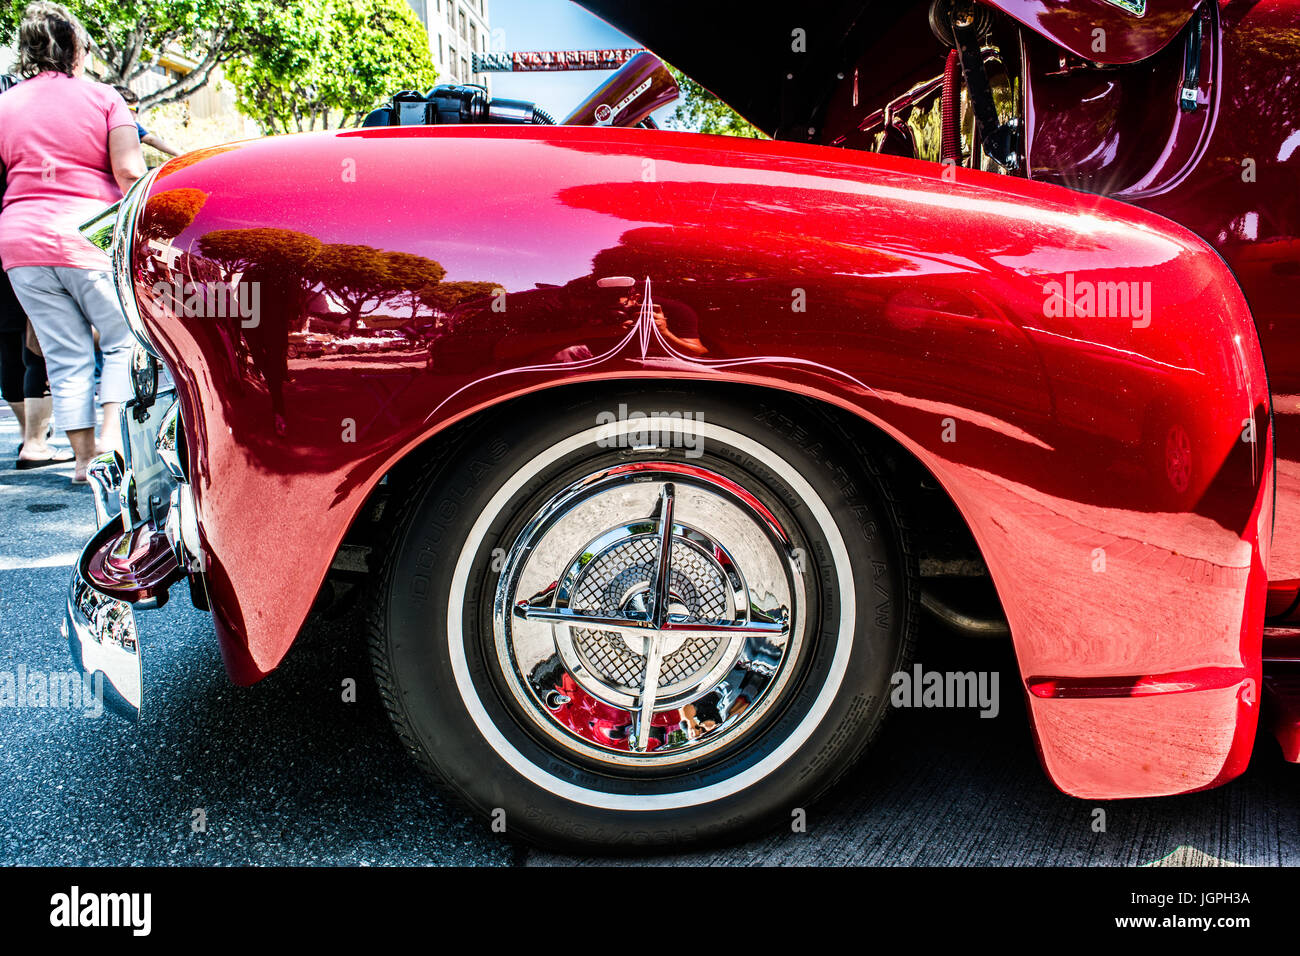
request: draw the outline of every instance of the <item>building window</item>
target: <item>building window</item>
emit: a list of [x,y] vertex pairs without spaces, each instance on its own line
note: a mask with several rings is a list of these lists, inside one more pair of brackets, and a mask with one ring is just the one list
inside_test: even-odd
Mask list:
[[462,58],[460,62],[461,64],[461,72],[462,76],[468,78],[470,75],[468,66],[468,62],[466,59]]
[[470,28],[470,47],[471,51],[479,49],[479,47],[477,26],[471,23]]
[[443,37],[440,33],[438,36],[438,58],[440,64],[445,62],[444,55]]

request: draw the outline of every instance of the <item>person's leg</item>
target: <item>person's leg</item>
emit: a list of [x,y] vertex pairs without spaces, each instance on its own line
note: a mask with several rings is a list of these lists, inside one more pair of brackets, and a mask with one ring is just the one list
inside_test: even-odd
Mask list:
[[27,346],[27,317],[13,292],[7,276],[0,273],[0,368],[0,390],[17,418],[23,436],[18,452],[19,468],[24,463],[59,463],[68,460],[48,446],[49,421],[52,411],[44,359]]
[[23,391],[25,403],[29,411],[25,434],[37,442],[38,448],[48,448],[46,443],[51,432],[50,427],[53,409],[45,361],[43,356],[24,345],[23,354],[25,370],[24,375]]
[[58,270],[60,279],[75,298],[82,312],[98,333],[98,342],[103,364],[99,385],[99,400],[103,411],[98,451],[123,450],[120,422],[120,405],[133,397],[130,379],[130,361],[134,340],[129,331],[110,273],[68,268]]
[[23,344],[23,333],[4,326],[0,331],[0,394],[13,412],[21,430],[25,431],[25,407],[23,389],[23,366],[22,362]]
[[89,462],[95,453],[94,365],[91,327],[73,295],[63,284],[57,269],[50,267],[19,267],[8,271],[14,290],[31,321],[41,345],[49,376],[55,418],[67,434],[76,459],[74,480],[84,480]]
[[18,460],[44,460],[54,455],[54,450],[48,445],[49,425],[52,414],[52,399],[49,395],[37,398],[29,398],[25,399],[26,419],[24,427],[24,443]]
[[20,429],[25,430],[25,413],[22,374],[26,318],[8,280],[8,276],[0,272],[0,396],[10,407],[19,423]]

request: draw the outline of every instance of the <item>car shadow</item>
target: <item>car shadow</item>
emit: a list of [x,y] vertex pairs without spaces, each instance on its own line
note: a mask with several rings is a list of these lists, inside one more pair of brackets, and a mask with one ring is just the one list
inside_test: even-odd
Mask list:
[[869,755],[820,802],[807,809],[804,833],[791,826],[737,845],[695,852],[634,857],[576,857],[542,851],[529,852],[528,865],[772,865],[929,866],[934,865],[1046,866],[1051,865],[1294,865],[1300,861],[1300,767],[1285,763],[1266,729],[1261,731],[1255,756],[1245,776],[1221,788],[1183,796],[1125,801],[1083,801],[1059,793],[1038,762],[1010,648],[1005,642],[956,637],[932,623],[925,624],[916,659],[929,671],[998,671],[1002,698],[998,716],[984,719],[976,709],[894,709]]

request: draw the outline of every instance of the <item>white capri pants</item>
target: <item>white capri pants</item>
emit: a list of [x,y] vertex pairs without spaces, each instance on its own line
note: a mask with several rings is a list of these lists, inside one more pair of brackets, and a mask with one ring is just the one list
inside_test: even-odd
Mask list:
[[123,402],[132,398],[129,366],[133,342],[109,272],[67,267],[30,266],[7,269],[12,286],[37,335],[46,362],[55,419],[59,427],[67,431],[95,427],[94,388],[95,361],[92,328],[99,331],[99,347],[103,357],[99,399],[101,404]]

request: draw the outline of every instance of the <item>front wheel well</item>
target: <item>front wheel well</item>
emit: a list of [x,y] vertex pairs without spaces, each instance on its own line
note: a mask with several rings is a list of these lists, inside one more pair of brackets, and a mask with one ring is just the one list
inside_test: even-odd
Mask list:
[[[762,386],[724,383],[677,382],[654,379],[645,384],[692,394],[710,393],[742,408],[764,408],[768,414],[787,415],[795,422],[814,419],[842,435],[852,448],[855,462],[872,461],[890,493],[918,561],[925,608],[948,625],[973,636],[1006,636],[1005,620],[985,562],[964,518],[939,480],[915,455],[874,423],[828,402]],[[520,417],[554,408],[556,403],[611,390],[608,382],[553,387],[483,409],[432,436],[408,452],[371,491],[335,555],[315,610],[348,605],[356,584],[378,567],[387,507],[394,490],[403,487],[416,475],[427,474],[432,463],[449,460],[470,436],[481,435],[497,416]]]

